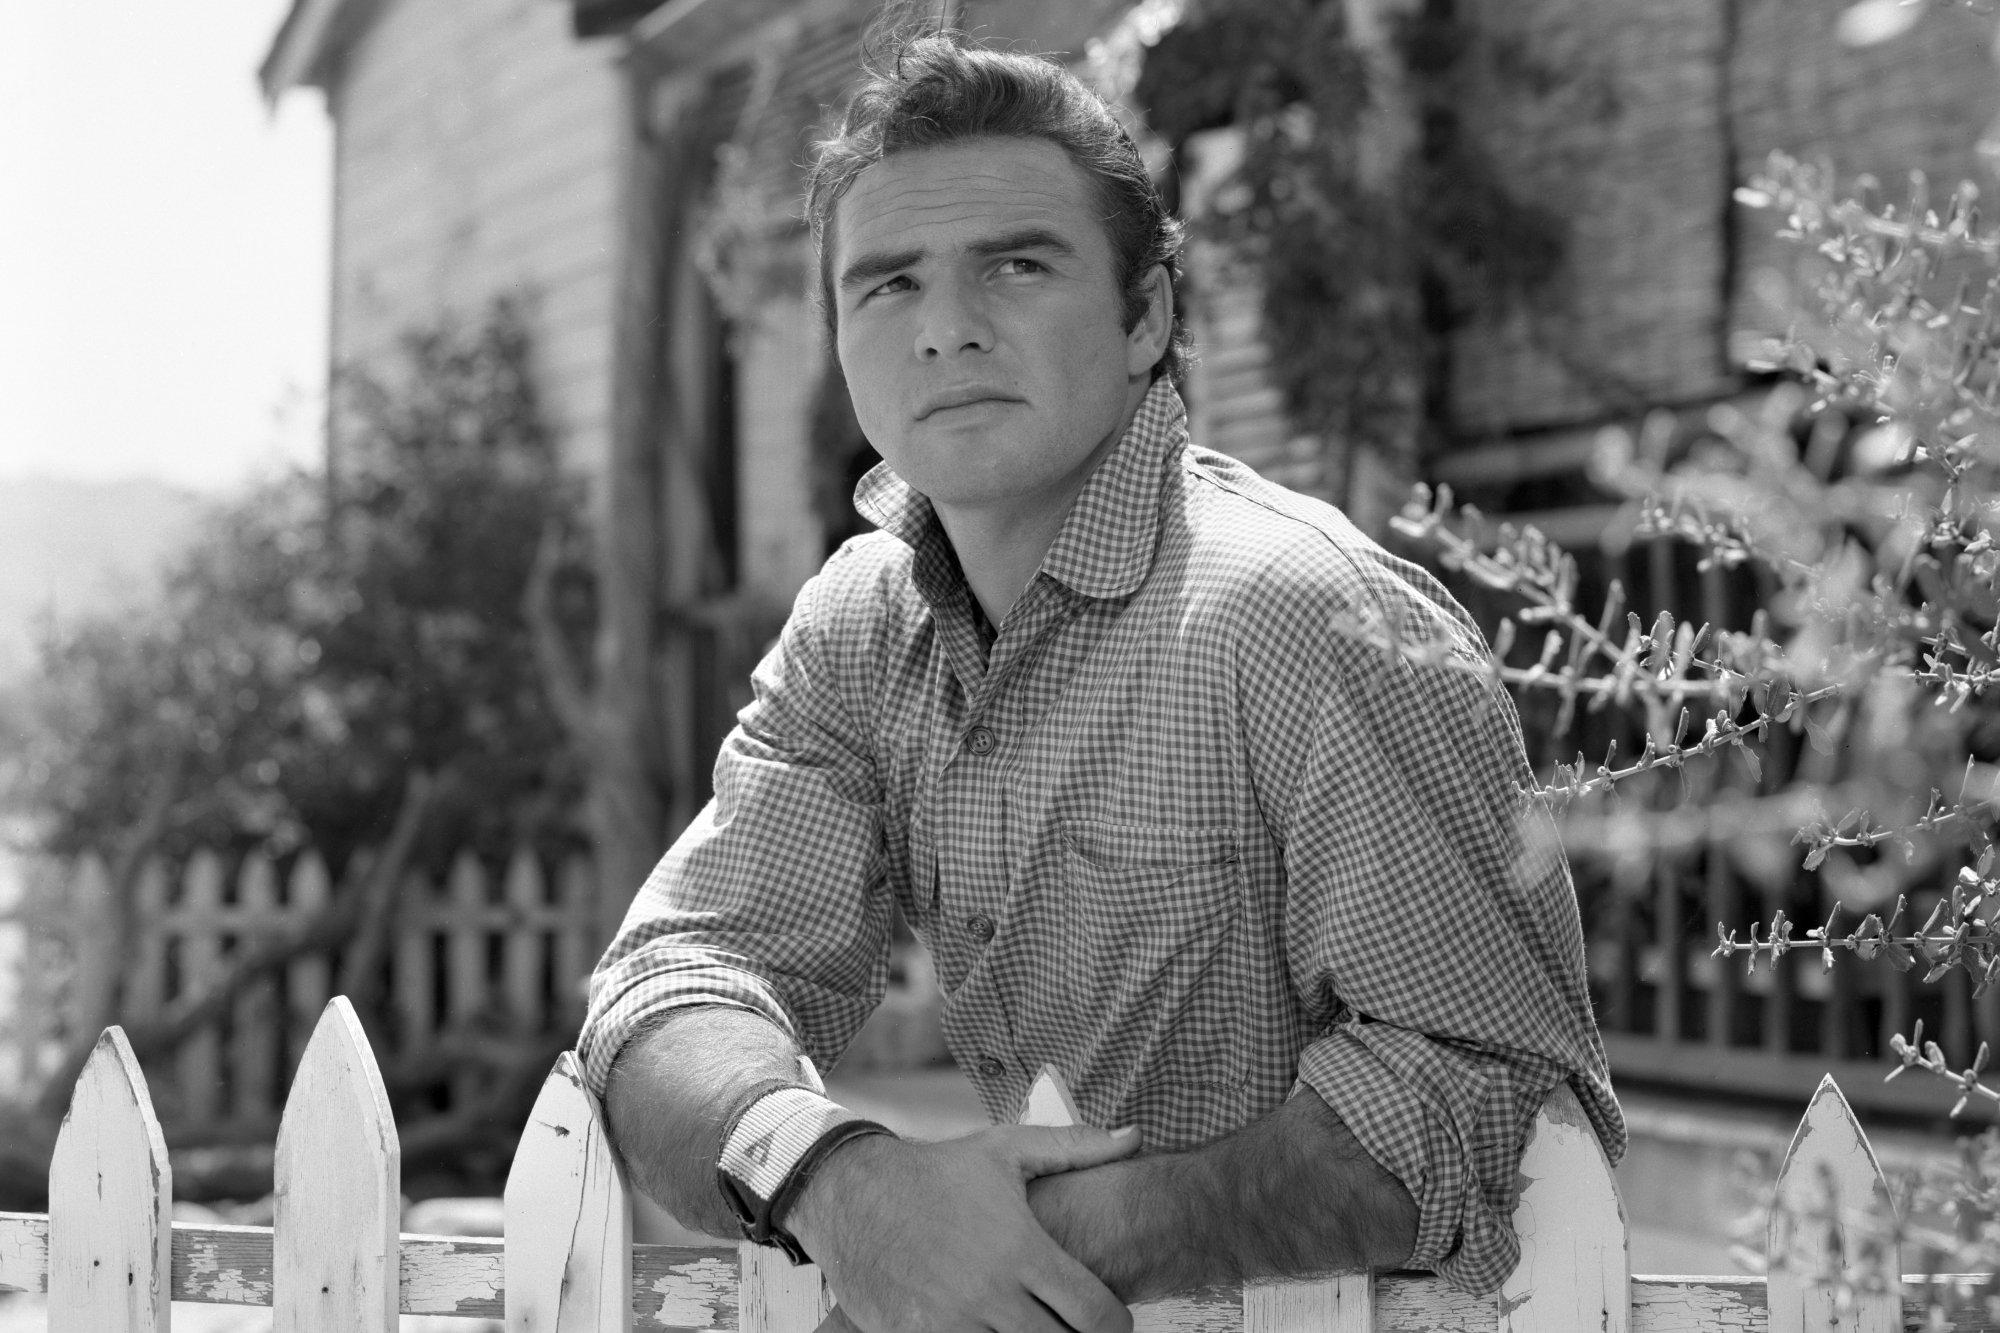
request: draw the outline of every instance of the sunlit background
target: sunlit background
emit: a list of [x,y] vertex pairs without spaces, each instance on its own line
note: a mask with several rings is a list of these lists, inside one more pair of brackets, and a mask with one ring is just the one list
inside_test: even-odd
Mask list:
[[[469,1032],[537,1077],[575,1029],[587,964],[669,832],[697,810],[715,745],[796,588],[857,522],[844,498],[871,457],[808,306],[796,176],[811,122],[847,81],[870,0],[401,0],[341,6],[270,0],[0,6],[0,773],[48,774],[5,729],[13,694],[23,738],[85,732],[47,699],[147,635],[203,670],[153,712],[174,782],[201,741],[178,825],[137,836],[118,891],[108,875],[147,795],[117,710],[68,769],[104,772],[103,839],[36,860],[25,819],[0,802],[0,1111],[94,1025],[47,1003],[40,1030],[10,1014],[16,972],[72,1005],[116,911],[146,913],[145,966],[103,968],[138,1019],[198,997],[244,939],[277,938],[329,892],[368,889],[384,934],[357,945],[387,1053],[424,1072],[397,1089],[399,1123],[458,1134],[401,1181],[412,1199],[492,1193],[505,1162],[494,1117],[472,1134],[448,1118],[488,1098],[527,1112],[436,1055]],[[1697,440],[1706,422],[1762,402],[1770,380],[1749,356],[1790,319],[1805,270],[1741,193],[1775,148],[1903,185],[1908,169],[1993,181],[1980,133],[2000,109],[1986,2],[1705,7],[1315,0],[957,0],[995,39],[1066,51],[1147,119],[1141,136],[1199,231],[1186,302],[1202,358],[1187,386],[1196,437],[1384,532],[1417,479],[1547,534],[1582,557],[1585,602],[1618,580],[1639,607],[1740,628],[1768,590],[1712,569],[1666,538],[1632,541],[1633,511],[1589,468],[1600,438],[1644,421]],[[1593,995],[1636,1138],[1621,1171],[1640,1272],[1729,1272],[1726,1224],[1787,1143],[1807,1092],[1835,1065],[1891,1167],[1936,1158],[1946,1097],[1879,1076],[1887,1035],[1925,1018],[1954,1050],[2000,1035],[2000,995],[1817,967],[1748,974],[1710,959],[1714,926],[1818,897],[1786,840],[1651,860],[1618,884],[1579,854]],[[434,607],[432,546],[383,540],[421,573],[362,585],[360,556],[283,566],[317,531],[349,538],[361,438],[395,455],[343,391],[329,467],[238,528],[235,547],[288,594],[269,622],[203,621],[153,591],[208,511],[328,450],[327,367],[395,370],[408,333],[449,328],[526,329],[526,352],[413,374],[419,388],[489,392],[478,417],[549,474],[480,465],[547,508],[487,506],[505,522],[436,521],[490,555],[569,554],[477,589],[487,602]],[[331,976],[313,952],[289,961],[284,1003],[246,985],[222,1019],[148,1058],[177,1151],[226,1112],[247,1149],[175,1178],[200,1218],[261,1222],[271,1180],[261,1134]],[[841,1097],[870,1115],[937,1135],[983,1117],[945,1056],[934,973],[904,931],[889,998],[835,1076]],[[481,719],[486,698],[457,688],[495,661],[520,667],[544,730],[480,723],[537,766],[523,775],[461,748],[440,757],[399,738],[387,700],[450,699]],[[429,810],[426,763],[446,771],[514,842]],[[335,661],[410,606],[412,651]],[[96,656],[35,657],[80,628],[98,631]],[[513,777],[517,803],[475,801],[469,781]],[[1569,730],[1526,711],[1537,759]],[[1365,71],[1378,100],[1347,98],[1331,71]],[[1289,103],[1238,96],[1275,68]],[[289,48],[273,82],[290,90],[267,105],[257,69]],[[1336,229],[1297,200],[1351,204]],[[342,112],[339,172],[320,86]],[[1488,623],[1502,600],[1458,584]],[[1317,47],[1284,24],[1318,13]],[[293,18],[347,9],[353,29]]]
[[114,0],[109,6],[0,6],[0,680],[25,668],[40,629],[143,596],[163,557],[184,543],[203,501],[318,454],[324,410],[331,131],[316,92],[298,92],[267,108],[256,85],[256,68],[286,7],[281,0]]
[[253,472],[315,451],[324,374],[330,130],[315,94],[298,93],[267,109],[254,74],[286,7],[280,0],[114,0],[105,6],[10,5],[0,9],[0,369],[0,478],[155,479],[202,491],[227,490]]

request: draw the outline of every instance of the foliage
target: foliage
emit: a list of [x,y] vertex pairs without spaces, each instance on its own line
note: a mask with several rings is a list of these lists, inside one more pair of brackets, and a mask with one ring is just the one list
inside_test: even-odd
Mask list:
[[414,775],[435,777],[426,828],[432,851],[468,843],[499,853],[517,841],[567,837],[575,774],[541,691],[520,602],[542,530],[574,524],[574,510],[528,375],[529,342],[521,312],[504,304],[477,330],[436,329],[408,335],[394,371],[354,375],[345,386],[354,409],[336,477],[297,471],[216,510],[204,536],[171,572],[160,604],[90,621],[45,644],[39,673],[27,689],[25,759],[5,796],[39,847],[61,853],[116,847],[149,799],[166,800],[161,839],[169,849],[261,841],[279,848],[313,842],[337,867],[362,843],[381,841]]
[[[1396,526],[1472,583],[1517,597],[1520,609],[1500,625],[1489,661],[1469,664],[1363,613],[1355,625],[1386,651],[1485,676],[1495,688],[1556,698],[1565,728],[1581,709],[1629,716],[1637,755],[1555,763],[1522,794],[1561,814],[1568,843],[1639,859],[1672,845],[1720,845],[1788,833],[1801,869],[1816,872],[1843,906],[1803,933],[1782,913],[1743,937],[1719,923],[1717,954],[1773,963],[1795,950],[1816,951],[1824,968],[1844,954],[1921,972],[1926,984],[1963,971],[1981,995],[2000,982],[2000,853],[1993,838],[2000,799],[2000,258],[2000,233],[1982,229],[1969,185],[1935,207],[1920,176],[1905,202],[1886,202],[1872,180],[1843,193],[1827,171],[1779,157],[1738,198],[1784,217],[1782,232],[1814,258],[1813,302],[1788,337],[1768,344],[1758,364],[1776,383],[1758,408],[1718,408],[1694,431],[1657,417],[1637,439],[1607,431],[1593,476],[1632,500],[1639,538],[1672,537],[1698,551],[1702,568],[1753,573],[1767,595],[1753,620],[1735,628],[1622,612],[1623,590],[1612,584],[1601,614],[1584,613],[1576,562],[1532,530],[1498,532],[1441,493],[1419,492]],[[1909,1208],[1952,1222],[1943,1231],[1899,1222],[1939,1262],[2000,1269],[1990,1170],[1968,1166],[1965,1176],[1914,1185]],[[1919,1026],[1894,1042],[1897,1073],[1922,1068],[1956,1086],[1955,1111],[2000,1097],[1982,1078],[1990,1053],[1955,1071]],[[1805,741],[1795,772],[1770,774],[1763,758],[1781,731]],[[1991,1165],[2000,1136],[1967,1151]]]
[[[1273,381],[1284,393],[1294,424],[1332,440],[1432,442],[1443,430],[1443,393],[1451,336],[1475,318],[1530,300],[1558,271],[1567,231],[1563,220],[1517,195],[1458,117],[1473,73],[1499,73],[1492,46],[1448,6],[1422,6],[1401,19],[1392,39],[1418,141],[1386,170],[1364,130],[1384,96],[1368,53],[1356,45],[1341,5],[1320,0],[1208,0],[1167,15],[1143,5],[1134,19],[1152,40],[1132,92],[1152,131],[1178,147],[1199,131],[1234,125],[1242,134],[1242,156],[1196,211],[1196,225],[1235,262],[1214,280],[1258,283]],[[1517,58],[1503,76],[1545,81],[1560,77]]]
[[[1481,516],[1421,490],[1395,526],[1474,583],[1518,595],[1524,608],[1501,623],[1487,664],[1450,663],[1441,643],[1414,642],[1363,616],[1359,628],[1387,649],[1480,673],[1520,692],[1554,694],[1567,712],[1616,706],[1642,719],[1638,756],[1559,763],[1525,795],[1590,822],[1614,817],[1644,780],[1678,774],[1684,797],[1714,797],[1733,775],[1714,766],[1718,754],[1736,755],[1735,791],[1697,832],[1721,837],[1792,829],[1808,867],[1842,871],[1873,905],[1935,875],[1948,857],[1970,872],[1941,926],[1959,942],[1948,966],[1988,968],[1984,931],[1996,887],[1993,685],[2000,683],[1996,593],[1994,416],[2000,393],[1992,353],[2000,344],[2000,240],[1978,233],[1968,192],[1956,194],[1939,217],[1919,195],[1908,210],[1837,198],[1822,172],[1780,158],[1743,198],[1788,212],[1787,231],[1824,260],[1821,322],[1768,349],[1765,367],[1786,379],[1757,412],[1716,409],[1695,439],[1675,440],[1664,417],[1639,442],[1608,432],[1594,466],[1598,480],[1635,498],[1638,537],[1675,536],[1696,546],[1704,567],[1755,566],[1772,586],[1768,607],[1740,630],[1622,612],[1624,592],[1614,584],[1599,615],[1578,606],[1576,562],[1535,532],[1503,528],[1489,550],[1475,536]],[[1831,759],[1782,792],[1762,792],[1758,747],[1784,727]]]

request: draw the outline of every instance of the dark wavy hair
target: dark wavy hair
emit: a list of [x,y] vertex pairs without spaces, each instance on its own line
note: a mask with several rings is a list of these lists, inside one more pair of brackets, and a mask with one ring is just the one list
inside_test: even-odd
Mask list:
[[1122,325],[1129,332],[1147,312],[1149,271],[1157,265],[1167,270],[1174,299],[1170,343],[1152,372],[1180,384],[1191,348],[1181,305],[1183,224],[1168,212],[1130,135],[1101,98],[1054,59],[982,48],[957,32],[934,30],[872,38],[864,46],[862,79],[854,88],[838,126],[814,145],[807,182],[806,215],[819,259],[821,308],[830,340],[838,324],[827,235],[837,203],[863,170],[894,153],[991,136],[1046,140],[1064,150],[1096,188],[1123,298]]

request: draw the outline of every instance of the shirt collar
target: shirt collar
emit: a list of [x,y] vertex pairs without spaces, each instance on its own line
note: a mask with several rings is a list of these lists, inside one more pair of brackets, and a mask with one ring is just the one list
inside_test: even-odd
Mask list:
[[[1041,571],[1082,595],[1103,598],[1124,596],[1136,590],[1151,566],[1159,531],[1160,492],[1167,462],[1181,453],[1187,441],[1184,406],[1169,380],[1162,376],[1151,386],[1117,445],[1087,480],[1042,564]],[[916,558],[915,579],[930,601],[946,574],[961,579],[955,555],[929,501],[882,463],[863,476],[853,499],[860,515],[913,548]]]

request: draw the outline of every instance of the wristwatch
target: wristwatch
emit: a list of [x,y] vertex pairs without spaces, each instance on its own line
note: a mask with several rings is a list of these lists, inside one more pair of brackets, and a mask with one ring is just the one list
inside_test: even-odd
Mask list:
[[780,1249],[797,1265],[811,1262],[801,1244],[782,1226],[782,1219],[816,1169],[834,1149],[855,1138],[873,1134],[894,1135],[887,1127],[859,1116],[809,1088],[788,1084],[768,1084],[752,1089],[726,1129],[717,1162],[718,1187],[747,1240]]

